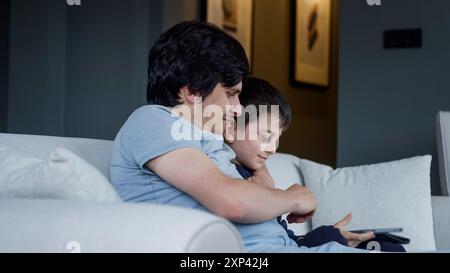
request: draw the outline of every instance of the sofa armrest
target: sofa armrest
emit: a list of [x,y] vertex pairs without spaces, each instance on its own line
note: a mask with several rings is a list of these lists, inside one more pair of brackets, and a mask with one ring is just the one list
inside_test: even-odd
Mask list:
[[0,252],[71,252],[75,251],[88,252],[242,252],[243,248],[240,236],[234,226],[229,222],[206,212],[190,209],[168,206],[148,204],[113,203],[99,203],[59,200],[9,199],[0,199]]
[[450,228],[449,230],[450,224],[450,197],[440,196],[433,196],[432,199],[433,214],[434,226],[434,231],[436,243],[438,249],[445,249],[450,250]]

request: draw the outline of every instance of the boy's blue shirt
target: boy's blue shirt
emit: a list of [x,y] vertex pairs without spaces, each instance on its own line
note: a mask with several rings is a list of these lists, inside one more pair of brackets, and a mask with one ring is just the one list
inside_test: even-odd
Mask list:
[[240,164],[235,164],[237,170],[242,177],[243,179],[247,179],[253,176],[253,171],[244,166]]
[[[183,148],[192,148],[202,150],[227,176],[238,179],[243,179],[231,161],[236,155],[229,146],[225,144],[222,137],[201,130],[196,126],[173,113],[169,108],[157,105],[146,105],[133,112],[117,134],[113,147],[110,164],[110,174],[112,184],[123,201],[130,202],[144,202],[177,206],[209,211],[206,207],[190,196],[171,185],[145,166],[148,161],[152,159],[172,151]],[[246,251],[253,251],[267,245],[283,247],[297,245],[294,241],[290,239],[283,227],[275,219],[255,224],[245,224],[233,223],[242,237]],[[201,136],[197,139],[189,139],[177,140],[173,138],[173,132],[191,132],[193,136]]]

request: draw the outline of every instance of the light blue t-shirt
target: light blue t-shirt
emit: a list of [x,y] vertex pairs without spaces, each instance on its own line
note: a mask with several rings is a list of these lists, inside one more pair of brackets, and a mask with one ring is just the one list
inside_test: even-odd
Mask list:
[[[128,119],[117,134],[114,144],[110,164],[110,174],[112,183],[122,200],[126,202],[144,202],[171,205],[209,211],[203,205],[193,198],[165,181],[145,166],[148,161],[166,153],[179,149],[188,147],[198,149],[204,152],[224,173],[233,178],[242,178],[231,161],[235,157],[235,153],[223,142],[223,137],[203,131],[191,123],[176,115],[168,108],[157,105],[147,105],[136,110]],[[264,246],[286,247],[297,244],[289,238],[286,232],[276,219],[264,222],[255,224],[234,224],[240,233],[247,251],[263,251]],[[175,172],[177,166],[173,166]]]

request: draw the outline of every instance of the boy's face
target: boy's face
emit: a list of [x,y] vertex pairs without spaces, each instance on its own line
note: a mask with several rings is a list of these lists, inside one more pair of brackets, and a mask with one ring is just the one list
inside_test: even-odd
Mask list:
[[[266,116],[266,114],[261,114],[258,118],[251,121],[248,124],[245,128],[238,128],[235,130],[245,130],[245,139],[241,139],[237,138],[233,143],[229,144],[236,154],[236,159],[239,163],[252,170],[257,170],[262,166],[268,157],[276,152],[282,131],[278,117],[270,117],[270,115]],[[257,122],[261,119],[268,122]],[[255,130],[253,135],[251,134],[251,130]],[[253,136],[251,139],[250,136]],[[244,135],[242,131],[242,135]]]

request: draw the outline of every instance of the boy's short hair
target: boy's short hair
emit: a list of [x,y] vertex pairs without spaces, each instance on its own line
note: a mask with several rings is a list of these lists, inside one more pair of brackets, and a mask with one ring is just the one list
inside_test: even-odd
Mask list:
[[148,66],[147,100],[149,104],[156,104],[171,107],[181,104],[179,94],[182,87],[187,86],[192,93],[205,97],[211,94],[216,85],[220,83],[226,87],[231,87],[239,83],[247,76],[249,69],[249,63],[244,49],[238,41],[213,24],[193,21],[179,23],[162,34],[155,43],[149,53]]
[[[266,81],[262,79],[255,77],[248,76],[243,83],[242,91],[239,97],[241,104],[244,108],[250,105],[256,106],[257,116],[258,118],[260,114],[259,106],[263,105],[267,106],[268,115],[269,113],[270,115],[271,105],[278,105],[279,107],[280,126],[284,130],[288,128],[291,122],[292,118],[292,114],[290,106],[282,96],[278,89]],[[245,117],[245,126],[250,121],[248,117]]]

